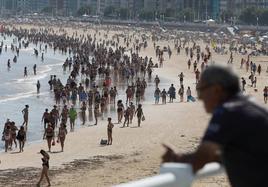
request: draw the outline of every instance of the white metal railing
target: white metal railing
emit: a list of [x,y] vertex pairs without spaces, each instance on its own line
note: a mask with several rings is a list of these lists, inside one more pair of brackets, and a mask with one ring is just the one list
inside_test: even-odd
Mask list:
[[224,169],[220,164],[216,163],[211,163],[206,165],[200,170],[195,174],[194,174],[192,170],[192,166],[190,164],[180,163],[164,163],[160,168],[160,174],[155,176],[139,180],[140,181],[135,181],[115,186],[113,187],[190,187],[192,184],[194,180],[200,179],[219,174],[224,172]]

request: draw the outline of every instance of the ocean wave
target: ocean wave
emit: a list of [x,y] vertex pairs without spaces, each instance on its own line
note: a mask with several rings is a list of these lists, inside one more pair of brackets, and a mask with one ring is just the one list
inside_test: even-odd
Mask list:
[[58,63],[46,65],[49,67],[51,67],[62,66],[63,64],[63,62]]
[[[1,96],[0,97],[0,103],[2,103],[10,101],[18,100],[23,98],[27,98],[32,96],[36,96],[37,95],[36,91],[30,91],[32,92],[19,93],[11,95]],[[45,95],[50,92],[41,92],[43,93],[39,93],[38,96]]]
[[22,48],[19,50],[25,52],[32,51],[33,55],[34,53],[34,48],[30,47],[26,47],[28,48]]
[[36,83],[38,79],[39,80],[43,79],[48,76],[49,72],[53,71],[52,70],[52,67],[55,66],[57,66],[61,64],[57,64],[53,65],[46,65],[41,67],[42,69],[38,71],[37,70],[37,75],[30,75],[26,77],[22,78],[14,79],[11,80],[11,82],[6,82],[5,84],[23,83],[31,83],[29,84]]

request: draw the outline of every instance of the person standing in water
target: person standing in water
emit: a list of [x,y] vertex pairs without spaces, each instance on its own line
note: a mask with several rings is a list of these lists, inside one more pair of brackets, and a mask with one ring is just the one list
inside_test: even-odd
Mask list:
[[34,75],[36,75],[36,72],[37,66],[38,65],[34,64],[33,69]]
[[27,67],[24,67],[24,77],[27,77]]
[[41,85],[39,80],[38,80],[36,85],[37,89],[37,93],[40,93],[40,89]]
[[22,111],[23,116],[24,120],[22,124],[24,126],[25,124],[27,130],[28,122],[28,117],[29,113],[28,108],[29,110],[29,105],[25,105],[25,107]]
[[10,70],[11,66],[10,62],[10,58],[9,60],[8,58],[7,65],[8,70]]

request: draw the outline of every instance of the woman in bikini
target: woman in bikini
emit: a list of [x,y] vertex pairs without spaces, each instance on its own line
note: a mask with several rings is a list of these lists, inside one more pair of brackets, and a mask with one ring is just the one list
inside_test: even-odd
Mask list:
[[48,126],[45,131],[43,138],[44,140],[46,137],[48,146],[49,149],[49,152],[51,152],[51,149],[52,141],[54,137],[54,129],[52,127],[51,123],[49,123]]
[[67,134],[67,132],[66,125],[63,123],[61,123],[60,126],[58,133],[58,138],[57,142],[60,142],[61,144],[61,149],[63,150],[61,150],[63,153],[64,147],[65,138]]
[[18,130],[17,138],[19,142],[19,146],[20,150],[19,152],[23,152],[24,145],[26,138],[26,133],[24,129],[24,126],[21,126],[19,132]]
[[18,129],[16,126],[14,121],[12,122],[11,123],[11,138],[10,145],[12,149],[13,141],[15,145],[15,148],[17,148],[16,133],[16,132]]
[[40,179],[37,184],[37,186],[40,186],[40,184],[44,177],[45,176],[47,180],[48,184],[48,186],[51,186],[49,176],[48,178],[49,162],[50,156],[49,158],[48,152],[47,154],[44,150],[40,150],[40,152],[43,156],[42,160],[41,158],[42,162],[42,170]]
[[123,119],[124,110],[124,106],[122,102],[122,100],[118,100],[117,105],[117,109],[118,119],[118,123],[121,123],[122,117]]
[[85,125],[86,120],[86,116],[87,104],[85,101],[83,101],[81,107],[81,117],[82,125]]
[[138,127],[140,127],[142,117],[144,116],[142,108],[142,106],[143,105],[139,104],[137,109],[135,113],[136,115],[137,113],[138,123]]

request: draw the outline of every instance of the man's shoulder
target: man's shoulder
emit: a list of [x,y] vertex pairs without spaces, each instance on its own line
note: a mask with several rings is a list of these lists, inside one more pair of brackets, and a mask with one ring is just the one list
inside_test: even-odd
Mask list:
[[262,115],[263,116],[267,116],[268,119],[268,111],[265,107],[260,104],[252,97],[246,96],[241,96],[241,95],[233,98],[224,103],[220,108],[221,108],[221,110],[228,113],[237,115],[242,114],[246,116],[258,115],[258,116]]

